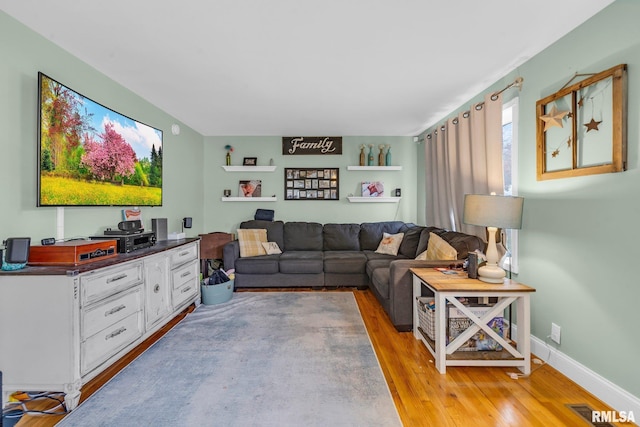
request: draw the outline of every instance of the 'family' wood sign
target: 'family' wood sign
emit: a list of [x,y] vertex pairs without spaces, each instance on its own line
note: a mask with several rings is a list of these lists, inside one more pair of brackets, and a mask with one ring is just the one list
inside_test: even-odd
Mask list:
[[282,137],[282,155],[319,155],[342,154],[342,137]]

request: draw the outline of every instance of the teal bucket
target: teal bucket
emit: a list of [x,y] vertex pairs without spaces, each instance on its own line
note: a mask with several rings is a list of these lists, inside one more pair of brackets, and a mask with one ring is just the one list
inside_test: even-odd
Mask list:
[[228,301],[232,298],[234,289],[234,279],[220,284],[209,285],[201,284],[201,293],[202,303],[206,305],[211,305],[223,303]]

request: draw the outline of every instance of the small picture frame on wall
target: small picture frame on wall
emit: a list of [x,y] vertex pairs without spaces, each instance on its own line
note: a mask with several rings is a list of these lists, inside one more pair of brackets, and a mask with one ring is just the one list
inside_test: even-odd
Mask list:
[[261,197],[261,180],[240,180],[239,184],[238,197]]
[[244,157],[243,160],[243,166],[257,166],[257,157]]

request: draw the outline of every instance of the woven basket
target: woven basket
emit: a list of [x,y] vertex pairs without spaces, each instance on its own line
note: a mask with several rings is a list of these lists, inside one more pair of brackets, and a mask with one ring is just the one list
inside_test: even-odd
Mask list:
[[417,300],[418,323],[420,328],[425,332],[430,339],[435,340],[435,308],[429,308],[429,303],[433,302],[435,298],[425,297],[418,297]]

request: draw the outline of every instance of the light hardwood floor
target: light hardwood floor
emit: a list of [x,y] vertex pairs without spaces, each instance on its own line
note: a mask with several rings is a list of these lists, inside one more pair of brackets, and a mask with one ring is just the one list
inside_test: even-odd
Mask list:
[[[566,405],[571,404],[585,404],[596,410],[612,410],[599,400],[549,366],[533,365],[534,372],[529,378],[511,379],[507,374],[516,368],[451,367],[444,376],[436,371],[431,355],[411,333],[397,333],[371,291],[342,290],[354,293],[368,332],[402,421],[405,427],[424,426],[585,426],[590,425]],[[124,361],[96,379],[83,388],[83,400],[92,393],[137,355],[132,353]],[[50,427],[60,420],[60,416],[24,416],[17,426]],[[157,339],[171,328],[167,327],[152,338]],[[152,342],[145,342],[146,348]]]

